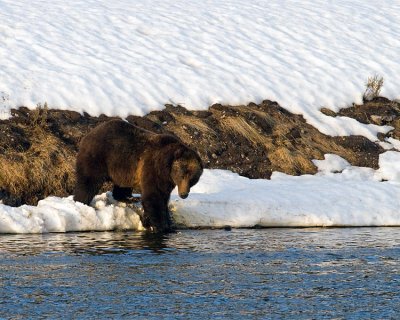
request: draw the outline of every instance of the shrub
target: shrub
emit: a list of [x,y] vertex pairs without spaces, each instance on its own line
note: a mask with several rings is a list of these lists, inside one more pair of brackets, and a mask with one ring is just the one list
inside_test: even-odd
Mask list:
[[366,89],[363,95],[363,100],[366,101],[370,101],[378,97],[379,97],[384,81],[383,77],[380,76],[376,74],[374,76],[370,77],[368,77],[366,84],[365,82]]

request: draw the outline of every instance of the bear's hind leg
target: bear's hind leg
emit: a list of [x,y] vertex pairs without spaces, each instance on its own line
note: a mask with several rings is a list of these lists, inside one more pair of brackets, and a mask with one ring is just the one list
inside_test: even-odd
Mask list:
[[122,201],[129,200],[129,198],[132,198],[132,192],[133,188],[125,187],[121,187],[117,185],[114,185],[112,193],[113,194],[113,198],[118,201]]
[[98,192],[101,186],[102,186],[102,182],[100,180],[88,177],[77,177],[77,180],[74,192],[74,200],[77,201],[81,202],[89,206],[93,198]]

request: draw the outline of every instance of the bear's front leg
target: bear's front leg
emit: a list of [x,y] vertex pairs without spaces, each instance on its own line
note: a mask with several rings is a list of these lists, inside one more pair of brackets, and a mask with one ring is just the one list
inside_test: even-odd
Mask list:
[[143,192],[142,195],[142,205],[144,210],[144,214],[142,218],[142,222],[143,226],[147,229],[152,227],[155,232],[173,232],[172,221],[169,212],[168,208],[168,204],[169,198],[157,193],[147,193]]

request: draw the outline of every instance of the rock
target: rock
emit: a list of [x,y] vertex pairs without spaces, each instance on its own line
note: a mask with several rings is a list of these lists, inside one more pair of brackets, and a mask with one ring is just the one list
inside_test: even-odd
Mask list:
[[324,107],[319,110],[324,114],[328,116],[335,117],[336,117],[337,114],[333,111],[327,108]]

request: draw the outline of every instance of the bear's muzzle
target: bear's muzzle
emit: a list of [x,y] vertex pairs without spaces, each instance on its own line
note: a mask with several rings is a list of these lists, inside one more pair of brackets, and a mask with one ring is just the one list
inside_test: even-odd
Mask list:
[[179,195],[182,199],[186,199],[188,197],[189,193],[187,192],[181,192],[183,193],[179,193]]

